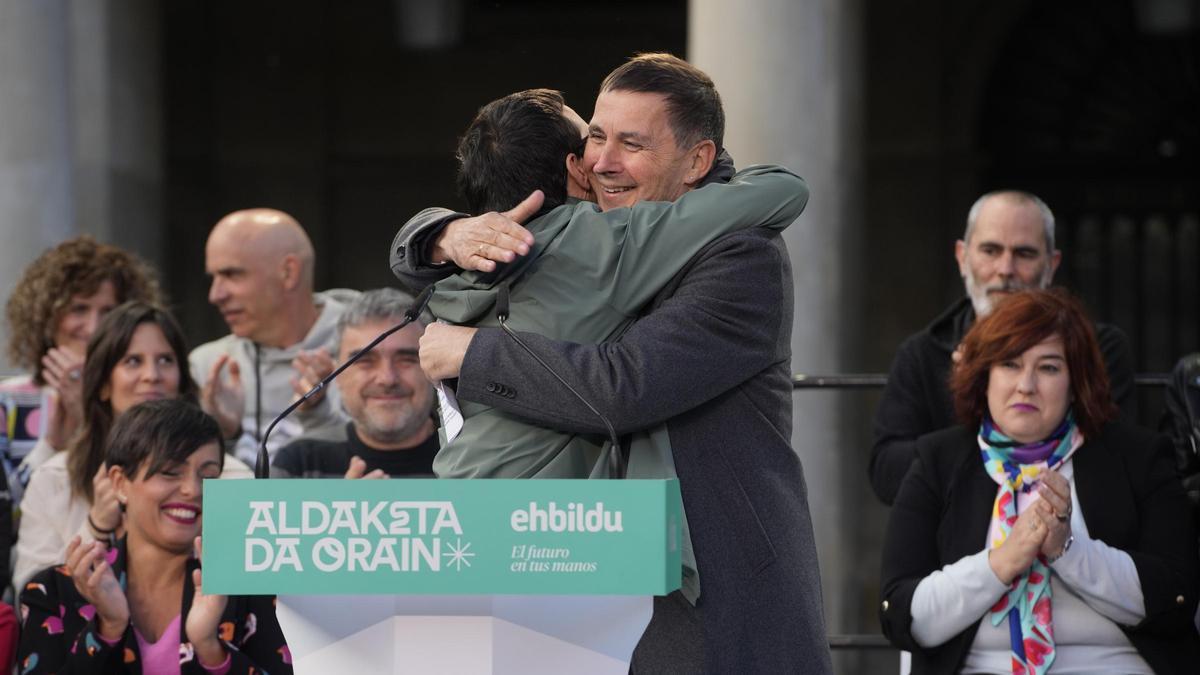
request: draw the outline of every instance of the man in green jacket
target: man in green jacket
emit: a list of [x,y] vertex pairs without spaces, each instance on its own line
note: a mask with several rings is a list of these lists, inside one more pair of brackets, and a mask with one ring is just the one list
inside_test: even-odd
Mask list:
[[[704,590],[698,601],[685,591],[655,598],[653,618],[634,654],[630,672],[782,672],[826,675],[832,671],[823,618],[818,564],[802,465],[791,446],[793,281],[789,254],[777,231],[752,227],[718,238],[691,259],[616,340],[595,344],[522,333],[523,347],[499,328],[429,325],[421,342],[422,369],[433,378],[455,380],[458,398],[489,404],[551,429],[607,435],[594,410],[603,411],[624,443],[653,436],[669,440],[674,473],[678,476]],[[712,167],[714,149],[723,149],[724,111],[711,77],[670,54],[639,54],[619,66],[601,84],[590,126],[583,167],[603,211],[622,211],[644,201],[673,201],[712,182],[728,182],[732,165]],[[391,269],[404,284],[417,289],[458,269],[491,270],[528,253],[535,237],[521,225],[530,212],[508,211],[400,230],[391,248]],[[595,410],[575,399],[568,389],[583,393]]]
[[[615,339],[631,324],[646,303],[703,247],[727,233],[751,227],[784,230],[799,216],[809,197],[803,180],[781,167],[753,166],[733,176],[727,184],[716,183],[689,192],[673,202],[648,201],[602,213],[594,203],[576,198],[586,196],[586,178],[579,167],[585,125],[555,91],[541,89],[518,92],[483,106],[459,143],[459,186],[474,212],[507,209],[535,188],[546,193],[539,214],[526,225],[534,238],[530,254],[490,272],[462,271],[439,282],[428,306],[435,317],[452,323],[472,326],[497,325],[495,306],[497,288],[507,284],[511,289],[509,326],[515,330],[580,342],[595,343]],[[463,401],[461,430],[443,409],[445,442],[433,466],[440,478],[577,478],[606,475],[607,463],[596,460],[610,449],[606,439],[546,429],[490,406]],[[659,477],[672,456],[663,433],[660,447],[630,450],[631,471],[639,477]],[[448,216],[445,210],[427,209],[413,219],[420,221]],[[710,144],[698,173],[705,174],[714,160],[715,148]]]

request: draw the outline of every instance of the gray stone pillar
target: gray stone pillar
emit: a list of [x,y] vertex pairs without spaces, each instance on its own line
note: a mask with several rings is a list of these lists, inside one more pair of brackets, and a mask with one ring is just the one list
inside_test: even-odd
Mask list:
[[[62,0],[0,0],[0,286],[4,302],[23,268],[35,254],[74,233],[71,162],[68,69],[68,3]],[[0,374],[10,372],[4,350],[0,350]],[[0,327],[0,344],[7,344],[7,334]]]
[[[858,242],[862,188],[861,5],[857,0],[748,0],[744,2],[690,0],[688,59],[712,76],[722,96],[727,116],[725,144],[739,167],[757,163],[779,163],[787,166],[806,178],[812,194],[806,212],[784,235],[791,255],[794,278],[795,317],[792,342],[792,371],[824,375],[844,371],[858,326],[858,292],[851,272]],[[865,482],[865,461],[869,446],[841,420],[846,418],[845,394],[824,390],[795,393],[793,444],[804,465],[821,566],[827,626],[831,633],[862,632],[846,620],[859,609],[853,593],[856,542],[857,498],[846,486]]]
[[[137,252],[153,263],[161,261],[162,138],[158,4],[152,0],[0,0],[0,295],[4,302],[24,267],[43,250],[75,234],[86,233]],[[0,374],[12,372],[5,356],[0,353]]]
[[163,168],[165,153],[163,145],[163,91],[160,55],[160,4],[155,0],[76,0],[70,3],[70,70],[73,191],[76,230],[133,251],[159,267],[163,257]]

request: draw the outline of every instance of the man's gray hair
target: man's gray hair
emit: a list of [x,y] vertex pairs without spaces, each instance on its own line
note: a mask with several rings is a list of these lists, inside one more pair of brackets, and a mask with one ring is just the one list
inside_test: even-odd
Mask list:
[[[355,327],[370,323],[398,324],[403,320],[405,311],[413,305],[415,298],[406,292],[394,288],[387,287],[364,292],[344,310],[338,321],[332,348],[335,357],[339,354],[343,334],[346,327]],[[416,320],[422,325],[428,324],[427,315],[423,315]]]
[[969,243],[974,231],[983,204],[992,197],[1002,197],[1012,202],[1032,204],[1036,206],[1041,214],[1043,223],[1047,254],[1052,254],[1055,249],[1055,218],[1049,207],[1038,197],[1031,193],[1019,190],[999,190],[986,193],[977,199],[971,207],[968,214],[966,229],[962,241]]

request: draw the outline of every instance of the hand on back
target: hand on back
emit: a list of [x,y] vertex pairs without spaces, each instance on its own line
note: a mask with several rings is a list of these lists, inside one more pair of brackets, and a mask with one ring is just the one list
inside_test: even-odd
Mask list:
[[494,271],[497,262],[508,263],[528,253],[534,241],[533,235],[521,225],[540,210],[544,197],[543,192],[536,190],[513,209],[502,213],[492,212],[477,216],[455,220],[446,227],[433,243],[430,253],[430,261],[436,264],[452,262],[461,269],[488,272]]

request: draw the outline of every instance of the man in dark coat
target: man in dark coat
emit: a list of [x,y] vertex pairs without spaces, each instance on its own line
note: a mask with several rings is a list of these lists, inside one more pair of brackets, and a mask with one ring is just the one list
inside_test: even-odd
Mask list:
[[[898,349],[874,420],[874,441],[869,469],[872,488],[883,503],[891,505],[915,456],[917,437],[956,424],[947,384],[953,354],[977,316],[985,316],[1003,295],[1022,288],[1048,287],[1063,255],[1054,246],[1054,217],[1050,210],[1037,196],[1021,191],[1000,191],[982,195],[970,209],[964,238],[956,243],[956,256],[967,294],[921,331],[907,338]],[[1132,353],[1125,334],[1114,326],[1097,323],[1096,332],[1108,373],[1114,400],[1121,408],[1122,418],[1133,423],[1136,413]]]
[[[792,321],[792,279],[787,251],[777,233],[755,228],[721,238],[698,253],[655,299],[643,317],[615,342],[596,345],[564,343],[525,333],[522,341],[610,419],[620,435],[666,423],[702,582],[699,600],[693,606],[678,592],[656,599],[654,617],[634,655],[633,672],[831,672],[822,608],[819,574],[802,468],[791,446],[790,336]],[[601,209],[608,211],[646,200],[672,200],[705,182],[722,143],[724,121],[719,97],[707,75],[675,57],[654,53],[633,58],[604,80],[590,125],[584,164]],[[534,422],[567,431],[605,434],[603,422],[501,330],[430,325],[421,343],[422,364],[431,379],[457,379],[457,396],[523,416]],[[400,232],[392,252],[393,271],[408,285],[421,285],[439,273],[427,264],[445,262],[486,271],[527,251],[527,231],[497,213],[452,222],[435,232]]]

